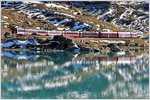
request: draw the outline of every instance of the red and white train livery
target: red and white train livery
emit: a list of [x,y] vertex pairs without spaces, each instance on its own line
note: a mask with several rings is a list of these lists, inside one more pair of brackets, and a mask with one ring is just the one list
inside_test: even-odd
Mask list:
[[128,32],[95,32],[85,31],[81,32],[77,31],[56,31],[42,30],[26,29],[17,29],[17,34],[21,34],[25,35],[29,34],[40,35],[47,35],[51,36],[62,35],[66,37],[81,38],[134,38],[138,37],[137,34],[138,33]]

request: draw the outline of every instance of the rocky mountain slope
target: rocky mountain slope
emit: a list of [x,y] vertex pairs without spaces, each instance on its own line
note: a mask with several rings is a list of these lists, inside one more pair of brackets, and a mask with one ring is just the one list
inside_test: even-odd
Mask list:
[[14,26],[22,28],[42,29],[55,30],[60,30],[85,31],[99,31],[97,32],[104,31],[131,31],[129,30],[143,34],[147,34],[148,32],[148,20],[149,20],[147,3],[139,2],[101,2],[103,1],[95,2],[85,2],[77,1],[79,2],[72,1],[74,2],[66,1],[68,2],[62,1],[64,2],[55,1],[51,2],[49,1],[43,2],[31,1],[29,2],[25,1],[23,2],[19,2],[12,5],[14,6],[8,7],[2,7],[2,33],[5,33],[6,31],[10,31],[9,28],[10,26]]
[[[86,2],[82,3],[82,7],[80,7],[91,14],[93,14],[97,19],[102,20],[106,22],[110,22],[116,25],[120,28],[124,30],[125,31],[130,31],[137,32],[143,34],[148,34],[149,30],[148,26],[149,24],[149,3],[145,1],[139,2],[134,2],[136,1],[130,2],[120,2],[121,1],[117,2]],[[79,7],[78,2],[74,2],[76,3],[72,3],[72,5],[76,5],[74,6]]]

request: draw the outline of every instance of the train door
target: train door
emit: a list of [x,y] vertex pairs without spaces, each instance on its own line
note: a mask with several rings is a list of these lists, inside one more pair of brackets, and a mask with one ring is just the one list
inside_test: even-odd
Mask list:
[[119,33],[117,31],[117,39],[119,37]]
[[100,35],[97,37],[101,38],[101,32],[97,33]]
[[81,32],[79,32],[79,37],[82,38],[83,37],[83,33]]

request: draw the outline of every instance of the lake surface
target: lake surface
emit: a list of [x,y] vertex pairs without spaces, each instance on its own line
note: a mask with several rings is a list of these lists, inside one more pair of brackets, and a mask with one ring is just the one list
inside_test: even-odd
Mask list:
[[114,53],[103,53],[89,54],[87,53],[77,54],[66,52],[56,52],[38,53],[23,51],[2,51],[1,60],[2,67],[1,68],[1,98],[21,98],[32,99],[30,98],[37,99],[51,99],[55,98],[60,99],[65,98],[70,99],[81,98],[79,99],[85,98],[84,99],[88,98],[93,99],[102,99],[109,98],[107,99],[120,98],[140,98],[144,99],[145,98],[149,98],[149,60],[148,51],[140,50],[132,51]]

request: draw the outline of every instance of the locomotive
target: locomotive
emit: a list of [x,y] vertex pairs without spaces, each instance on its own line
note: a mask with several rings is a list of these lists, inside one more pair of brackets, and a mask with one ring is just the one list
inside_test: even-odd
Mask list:
[[79,38],[134,38],[138,37],[137,34],[138,33],[130,32],[98,32],[82,31],[83,32],[77,31],[54,31],[44,30],[28,29],[17,29],[17,34],[21,34],[25,35],[29,34],[36,35],[54,36],[58,35],[62,35],[66,37]]

